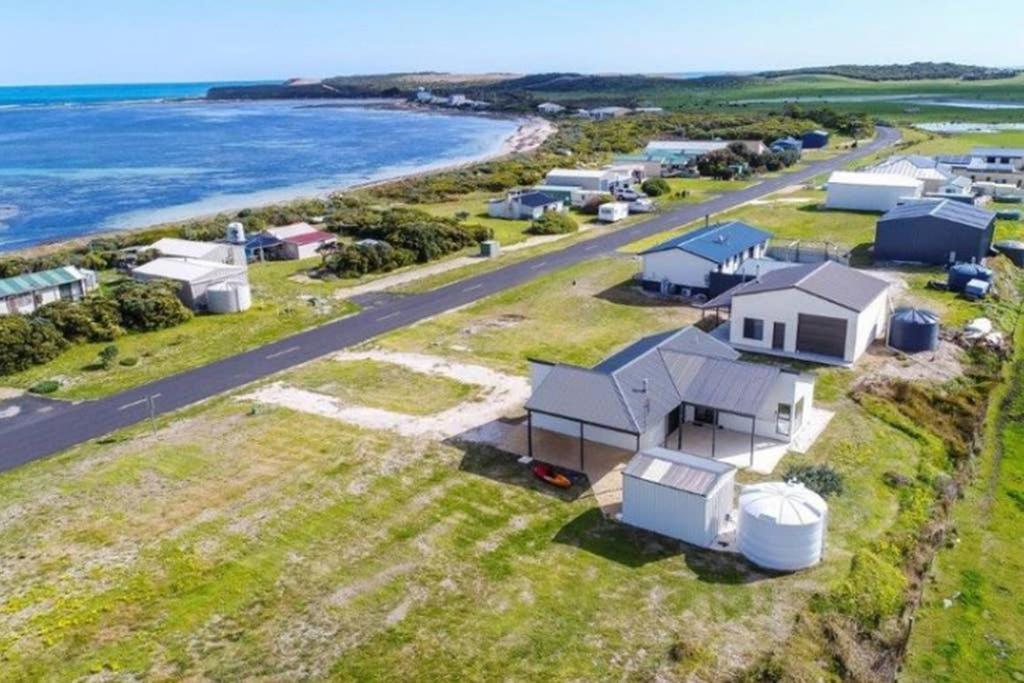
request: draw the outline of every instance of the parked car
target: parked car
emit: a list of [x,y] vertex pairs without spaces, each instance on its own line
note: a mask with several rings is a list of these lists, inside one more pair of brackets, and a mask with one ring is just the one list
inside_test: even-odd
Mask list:
[[644,197],[634,200],[629,203],[629,209],[630,213],[648,213],[656,210],[656,205],[652,200],[646,197]]
[[643,193],[633,189],[627,188],[626,189],[618,190],[614,195],[617,200],[624,201],[634,201],[640,199],[645,199],[647,196]]

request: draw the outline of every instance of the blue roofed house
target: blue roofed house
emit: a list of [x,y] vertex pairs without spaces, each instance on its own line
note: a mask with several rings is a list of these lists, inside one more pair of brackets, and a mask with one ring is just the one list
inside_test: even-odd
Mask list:
[[769,145],[769,150],[776,152],[794,151],[798,153],[802,152],[803,146],[802,141],[792,137],[785,137],[776,140]]
[[824,130],[817,129],[803,133],[800,139],[803,149],[818,149],[827,146],[830,136],[828,132]]
[[555,198],[544,192],[532,190],[511,191],[505,198],[489,200],[488,205],[488,215],[495,218],[535,220],[550,211],[565,211],[565,205],[563,201]]
[[899,261],[943,265],[957,262],[980,261],[988,255],[994,234],[996,213],[975,206],[946,199],[937,201],[912,202],[895,207],[877,221],[873,256],[876,261]]
[[690,295],[708,293],[715,275],[729,276],[737,272],[747,260],[764,258],[772,234],[739,221],[730,221],[703,227],[665,241],[642,252],[642,282],[645,289],[662,293]]

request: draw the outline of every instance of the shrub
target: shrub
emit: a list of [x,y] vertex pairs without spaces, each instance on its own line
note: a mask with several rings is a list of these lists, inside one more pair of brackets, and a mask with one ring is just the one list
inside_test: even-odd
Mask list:
[[106,341],[110,341],[124,332],[120,325],[120,318],[117,304],[106,297],[94,296],[77,302],[63,300],[49,303],[39,308],[33,315],[38,318],[44,319],[52,323],[65,339],[72,343]]
[[59,332],[49,321],[18,315],[0,316],[0,375],[9,374],[23,370],[33,365],[42,364],[54,359],[67,347],[68,343]]
[[44,380],[34,384],[29,388],[29,392],[36,394],[49,394],[58,390],[60,386],[59,382],[55,380]]
[[799,482],[824,497],[841,494],[843,490],[843,479],[842,475],[826,464],[792,464],[785,469],[783,479],[787,481],[794,480]]
[[99,363],[104,369],[109,368],[114,359],[118,356],[119,350],[117,346],[113,344],[111,344],[104,347],[98,354]]
[[600,205],[614,201],[614,197],[609,194],[603,194],[601,195],[595,195],[588,198],[580,209],[582,213],[589,215],[598,215]]
[[656,197],[661,196],[670,192],[671,188],[668,182],[662,178],[649,178],[642,183],[641,188],[644,193],[652,197]]
[[137,365],[139,361],[139,358],[135,356],[127,356],[122,358],[118,361],[120,366],[129,367],[133,367]]
[[539,218],[533,221],[526,231],[531,234],[540,235],[566,234],[578,231],[579,227],[577,222],[572,216],[567,213],[554,211],[550,211],[545,213]]
[[883,619],[897,615],[903,603],[907,582],[906,576],[898,567],[886,561],[881,555],[866,549],[855,555],[852,560],[850,574],[837,588],[833,594],[833,600],[839,611],[853,617],[865,626],[877,626]]
[[181,303],[177,295],[177,286],[170,282],[156,281],[143,283],[132,281],[124,281],[115,288],[113,298],[117,305],[123,328],[139,331],[149,331],[173,327],[186,321],[192,317],[191,311]]
[[386,272],[412,264],[415,260],[414,254],[408,250],[395,248],[384,242],[378,242],[359,245],[343,245],[325,257],[323,270],[345,278],[357,278],[369,273]]

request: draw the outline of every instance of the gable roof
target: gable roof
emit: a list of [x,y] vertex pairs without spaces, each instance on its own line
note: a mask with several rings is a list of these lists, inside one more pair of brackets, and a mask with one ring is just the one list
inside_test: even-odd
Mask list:
[[176,257],[161,257],[132,269],[132,275],[140,274],[149,277],[160,278],[192,283],[199,282],[212,278],[235,276],[244,276],[246,271],[244,267],[197,259],[192,259]]
[[729,306],[736,297],[767,292],[796,289],[857,312],[863,311],[889,288],[889,283],[881,279],[831,261],[812,264],[805,264],[766,272],[758,278],[738,285],[702,305],[702,309]]
[[208,258],[223,248],[222,245],[210,242],[206,242],[176,238],[161,238],[147,248],[157,251],[164,256],[203,259]]
[[16,296],[75,282],[85,280],[85,275],[74,266],[66,266],[59,268],[36,272],[0,279],[0,297]]
[[971,154],[977,156],[994,156],[1014,158],[1024,158],[1024,148],[990,147],[976,147],[972,149]]
[[632,434],[642,434],[683,402],[687,402],[745,415],[756,415],[781,371],[776,367],[738,361],[739,354],[726,344],[693,327],[646,337],[590,369],[564,364],[555,365],[535,389],[526,405],[527,409],[603,426]]
[[657,140],[649,142],[645,148],[647,152],[667,151],[696,153],[703,154],[728,148],[731,141],[719,140],[664,140],[660,141]]
[[676,249],[693,254],[710,261],[720,264],[752,247],[764,242],[772,237],[773,234],[739,221],[731,221],[703,227],[670,239],[642,252],[641,255]]
[[917,179],[893,173],[875,172],[862,172],[834,171],[828,178],[827,185],[834,185],[891,186],[914,188],[921,187],[921,182]]
[[909,155],[905,156],[894,156],[867,169],[865,172],[879,174],[896,174],[924,180],[948,180],[952,175],[951,171],[945,166],[938,163],[932,158],[919,155]]
[[890,221],[917,218],[929,216],[980,230],[986,230],[992,224],[996,217],[995,213],[969,204],[948,200],[912,202],[896,206],[881,217],[879,223]]
[[337,235],[324,231],[317,231],[313,231],[284,237],[281,241],[299,246],[312,243],[334,241],[337,239]]
[[300,222],[282,226],[267,228],[265,232],[279,239],[284,239],[290,237],[315,231],[315,229],[308,222]]

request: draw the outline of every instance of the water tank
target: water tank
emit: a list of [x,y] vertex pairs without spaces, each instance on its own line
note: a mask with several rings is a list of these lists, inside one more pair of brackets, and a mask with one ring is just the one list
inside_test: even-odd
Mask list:
[[212,285],[207,289],[207,307],[210,312],[216,314],[235,313],[247,310],[251,305],[251,291],[249,283],[241,283],[225,282]]
[[827,520],[827,504],[818,494],[799,483],[767,482],[743,487],[739,497],[739,512],[737,534],[737,546],[740,553],[753,563],[764,568],[781,571],[793,571],[811,566],[819,562],[823,551]]
[[937,315],[925,309],[903,308],[897,310],[891,318],[889,329],[889,345],[902,351],[911,352],[930,351],[937,349],[939,334],[939,319]]
[[1018,267],[1024,267],[1024,242],[1015,240],[1007,240],[997,242],[993,245],[997,251],[1005,255]]
[[246,240],[244,227],[242,223],[238,222],[232,222],[228,224],[226,231],[226,241],[233,244],[244,244]]
[[950,291],[957,292],[962,292],[967,284],[972,280],[977,279],[985,281],[991,281],[992,277],[992,271],[982,265],[973,263],[959,263],[952,266],[949,271],[947,279],[947,287]]

